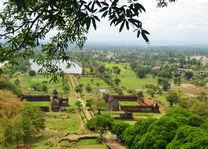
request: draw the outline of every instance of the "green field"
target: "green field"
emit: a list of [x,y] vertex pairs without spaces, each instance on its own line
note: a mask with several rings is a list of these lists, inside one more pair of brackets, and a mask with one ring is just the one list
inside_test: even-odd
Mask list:
[[[104,64],[106,68],[111,69],[115,66],[116,66],[121,69],[121,73],[118,75],[117,75],[114,73],[112,73],[112,79],[119,78],[121,81],[119,86],[123,88],[124,93],[127,94],[128,89],[140,91],[144,91],[145,94],[146,95],[147,95],[145,92],[146,92],[145,87],[146,84],[151,84],[156,85],[157,83],[157,78],[153,78],[153,76],[151,75],[147,75],[145,78],[141,79],[136,76],[136,75],[127,64],[119,64],[112,62],[110,63],[104,62],[101,63]],[[114,93],[113,91],[102,79],[93,77],[94,76],[81,76],[80,80],[79,78],[78,81],[78,82],[84,85],[84,92],[82,93],[86,93],[85,88],[89,83],[93,90],[96,90],[104,88],[108,89],[110,92]],[[99,86],[95,85],[99,82]]]
[[29,102],[31,105],[39,107],[37,106],[49,106],[50,107],[51,106],[51,102]]
[[59,133],[63,134],[70,133],[79,133],[80,123],[81,123],[78,114],[76,112],[74,113],[56,112],[58,113],[46,113],[46,128],[51,130],[56,131]]
[[132,71],[128,64],[120,64],[112,62],[110,63],[102,62],[104,63],[106,68],[110,68],[111,69],[116,66],[121,69],[121,71],[119,75],[112,73],[113,78],[119,78],[121,81],[120,86],[126,89],[126,90],[131,89],[140,90],[144,90],[145,85],[147,84],[151,84],[156,85],[157,83],[157,78],[153,78],[152,75],[146,75],[146,77],[142,79],[138,78],[135,73],[136,72]]
[[97,139],[84,139],[82,140],[81,140],[78,142],[69,143],[68,141],[62,141],[61,144],[61,148],[66,149],[107,149],[106,145],[104,144],[98,144],[96,140]]
[[139,106],[140,104],[136,101],[119,101],[119,105],[122,106]]
[[56,113],[52,112],[46,113],[46,129],[42,136],[38,139],[29,147],[27,148],[32,149],[52,149],[56,148],[67,149],[73,149],[71,148],[80,149],[95,149],[99,148],[100,149],[107,149],[107,147],[103,144],[98,144],[96,140],[97,139],[89,139],[81,140],[78,142],[71,142],[71,143],[67,141],[58,142],[57,138],[63,137],[68,133],[81,133],[81,123],[82,123],[79,118],[78,114],[76,111],[73,113],[60,112]]
[[[109,86],[101,79],[96,77],[96,78],[92,76],[81,76],[81,78],[77,79],[78,83],[83,85],[83,90],[82,94],[83,94],[85,99],[90,98],[92,98],[95,93],[96,95],[98,91],[99,92],[100,89],[107,89],[109,91],[111,90]],[[86,86],[89,84],[92,89],[92,90],[89,94],[86,90]]]
[[[50,81],[50,78],[45,77],[47,76],[40,75],[34,76],[30,76],[26,74],[21,74],[16,77],[18,78],[14,78],[10,81],[14,82],[17,79],[19,79],[20,83],[20,87],[24,94],[28,94],[49,95],[51,95],[54,89],[58,90],[59,94],[63,96],[68,96],[68,93],[64,93],[62,86],[62,80],[63,79],[59,78],[58,82],[49,82],[46,84],[42,83],[45,81]],[[47,86],[48,90],[47,92],[40,91],[36,91],[32,90],[31,86],[38,84],[43,84]]]

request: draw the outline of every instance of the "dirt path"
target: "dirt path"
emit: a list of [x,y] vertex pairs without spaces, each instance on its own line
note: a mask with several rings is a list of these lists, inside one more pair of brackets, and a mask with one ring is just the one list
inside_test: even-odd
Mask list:
[[68,78],[70,86],[74,89],[76,86],[75,81],[74,83],[73,76],[71,75],[69,75]]
[[84,133],[85,131],[85,123],[83,119],[82,118],[81,114],[79,112],[79,116],[80,122],[79,131],[80,133]]
[[115,140],[107,140],[106,145],[111,149],[129,149],[127,147],[119,143]]
[[81,98],[77,98],[78,101],[80,101],[83,107],[83,110],[86,116],[87,120],[88,120],[94,117],[94,116],[86,107],[84,102]]
[[80,139],[81,138],[88,138],[86,137],[90,138],[93,137],[98,137],[98,135],[96,134],[69,134],[61,138],[59,138],[59,142],[65,140],[76,141]]
[[[76,100],[80,101],[80,104],[81,102],[83,109],[83,113],[84,111],[87,120],[88,120],[94,117],[94,113],[88,110],[83,99],[81,97],[79,93],[76,93],[74,90],[75,96],[76,98],[77,96]],[[78,140],[79,138],[86,137],[90,137],[97,136],[99,135],[85,134],[80,135],[78,134],[70,134],[64,137],[59,139],[59,141],[66,140]],[[109,139],[108,141],[107,139],[106,145],[111,149],[126,149],[128,148],[123,145],[119,143],[115,140],[113,140]],[[78,84],[77,80],[74,75],[69,75],[69,84],[71,84],[73,91],[75,88]],[[80,130],[83,127],[85,126],[80,126]],[[82,125],[84,125],[83,123]],[[110,133],[109,135],[111,135]]]
[[[76,100],[80,101],[82,105],[84,113],[85,113],[87,120],[91,119],[91,118],[95,115],[86,108],[84,100],[83,100],[78,92],[77,94],[74,90],[75,97],[77,97]],[[71,84],[73,91],[75,88],[78,84],[77,79],[76,80],[75,76],[71,75],[69,75],[68,79],[69,77],[69,84]]]

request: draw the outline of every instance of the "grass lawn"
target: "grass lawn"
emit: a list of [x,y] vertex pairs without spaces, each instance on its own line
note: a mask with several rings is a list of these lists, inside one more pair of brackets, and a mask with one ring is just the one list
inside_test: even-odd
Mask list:
[[122,106],[139,106],[140,104],[138,102],[134,101],[119,101],[119,105]]
[[[119,75],[112,73],[112,77],[114,81],[115,78],[119,78],[121,80],[120,85],[124,90],[124,93],[127,94],[127,90],[132,89],[130,90],[145,91],[145,88],[144,88],[146,84],[151,84],[155,85],[157,84],[157,80],[155,77],[154,79],[152,75],[146,75],[146,77],[142,79],[138,78],[136,75],[127,64],[119,64],[112,62],[110,63],[104,62],[101,63],[104,64],[106,68],[112,69],[115,65],[116,66],[121,69],[121,71]],[[77,80],[82,84],[84,85],[84,92],[82,93],[86,93],[85,88],[87,84],[91,84],[90,85],[94,91],[95,90],[101,88],[105,88],[110,89],[108,90],[112,92],[112,91],[109,87],[103,80],[99,78],[95,78],[91,76],[81,76],[81,78]],[[99,86],[96,86],[97,83],[99,83]]]
[[98,144],[96,140],[97,139],[91,139],[81,140],[78,142],[74,142],[70,143],[66,140],[67,141],[63,141],[60,143],[58,143],[51,139],[52,140],[45,140],[39,143],[34,144],[32,147],[28,147],[31,149],[54,149],[58,148],[65,149],[106,149],[108,148],[104,145],[106,144]]
[[119,78],[121,80],[120,85],[122,87],[127,89],[144,90],[144,86],[147,84],[151,84],[156,85],[157,83],[157,79],[152,77],[152,75],[146,75],[146,77],[142,79],[138,78],[135,73],[135,72],[131,70],[130,66],[127,64],[122,64],[111,62],[112,63],[102,62],[106,66],[104,67],[109,68],[111,69],[116,66],[121,69],[121,71],[119,75],[112,73],[113,78]]
[[[110,88],[102,79],[93,77],[94,76],[81,76],[81,78],[77,79],[78,83],[83,85],[83,92],[82,92],[84,99],[92,98],[95,94],[97,94],[98,91],[99,93],[99,89],[106,89],[110,91],[111,90]],[[86,86],[89,84],[92,89],[92,90],[89,94],[86,90]]]
[[107,149],[106,145],[104,144],[98,144],[96,140],[97,139],[84,139],[86,140],[81,140],[78,142],[69,143],[68,141],[62,141],[61,144],[61,148],[64,149]]
[[92,89],[93,90],[103,88],[109,88],[109,87],[102,79],[93,77],[91,76],[86,77],[88,76],[81,76],[80,80],[79,78],[78,81],[79,83],[84,85],[84,90],[88,83],[91,87]]
[[75,99],[69,99],[69,108],[76,108],[78,107],[74,104],[78,101]]
[[[138,120],[146,118],[159,118],[164,115],[160,113],[143,113],[137,112],[139,113],[133,113],[133,117],[135,118],[135,121],[130,120],[130,121],[126,120],[124,120],[130,124],[133,124]],[[100,112],[103,114],[107,114],[112,116],[113,117],[120,117],[118,116],[122,113],[124,113],[124,111],[104,111]]]
[[127,89],[143,90],[144,90],[145,85],[147,84],[151,84],[156,85],[157,83],[156,79],[153,78],[152,75],[147,75],[145,78],[141,79],[135,76],[137,75],[132,71],[128,73],[129,74],[125,76],[121,76],[120,78],[121,82],[120,86],[121,86]]
[[79,144],[86,145],[93,144],[97,144],[97,139],[83,139],[79,141]]
[[163,114],[157,113],[133,113],[133,117],[137,119],[151,118],[157,118],[157,119],[161,117],[162,115],[163,117]]
[[36,106],[49,106],[50,108],[51,104],[50,102],[29,102],[31,105]]
[[51,113],[46,113],[46,128],[50,129],[51,130],[59,132],[60,134],[73,133],[79,133],[78,130],[79,132],[80,122],[81,124],[79,117],[77,113],[71,113],[59,112],[55,113],[49,112]]
[[168,101],[166,99],[166,93],[161,94],[163,95],[157,95],[159,94],[154,95],[154,99],[157,100],[155,101],[163,105],[169,105]]
[[62,80],[63,79],[59,78],[58,82],[54,83],[56,82],[49,82],[45,85],[48,87],[48,91],[47,92],[39,91],[35,91],[31,89],[31,86],[36,84],[40,84],[44,82],[45,81],[49,81],[50,79],[45,76],[41,75],[34,76],[30,76],[26,74],[22,74],[17,77],[18,78],[14,78],[10,81],[14,82],[17,79],[21,80],[20,81],[20,88],[22,89],[23,93],[27,94],[31,94],[46,95],[51,95],[54,89],[58,90],[59,94],[62,96],[68,96],[68,92],[67,94],[63,92],[62,85]]

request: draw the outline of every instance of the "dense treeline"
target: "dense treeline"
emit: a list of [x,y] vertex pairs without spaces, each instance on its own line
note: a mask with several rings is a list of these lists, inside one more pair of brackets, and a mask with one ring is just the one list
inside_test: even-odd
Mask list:
[[113,120],[109,117],[105,115],[96,117],[87,122],[87,127],[91,130],[97,130],[102,128],[107,131],[109,130],[116,135],[119,140],[127,145],[131,149],[177,149],[182,148],[193,149],[206,148],[208,145],[208,119],[195,114],[186,109],[175,107],[169,110],[167,114],[159,119],[154,119],[150,118],[146,119],[142,119],[133,125],[130,125],[124,122],[120,121]]

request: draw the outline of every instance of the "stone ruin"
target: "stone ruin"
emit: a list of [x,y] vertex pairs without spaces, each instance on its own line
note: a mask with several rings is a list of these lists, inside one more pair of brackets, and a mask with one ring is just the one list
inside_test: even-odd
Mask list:
[[[66,110],[64,109],[70,105],[68,103],[69,99],[67,98],[59,97],[58,94],[57,90],[54,90],[53,93],[52,99],[51,101],[50,95],[29,95],[21,94],[20,97],[20,101],[23,101],[24,99],[30,102],[51,102],[51,110],[54,112],[59,112],[61,110]],[[38,106],[41,110],[45,112],[49,112],[50,111],[50,107],[48,106]]]
[[[23,101],[24,99],[30,102],[50,102],[51,100],[50,101],[50,96],[48,95],[29,95],[21,94],[20,97],[20,101]],[[41,110],[45,112],[49,112],[50,110],[49,106],[38,106]]]
[[[103,94],[103,97],[108,106],[109,110],[114,111],[118,111],[122,110],[123,111],[132,113],[133,112],[147,112],[160,113],[159,109],[159,105],[158,104],[153,102],[152,100],[142,99],[137,96],[133,96],[115,95],[106,94],[107,93]],[[130,106],[132,105],[121,106],[119,105],[119,101],[135,101],[139,103],[138,107],[137,105]]]
[[133,117],[133,113],[131,112],[127,112],[123,113],[120,113],[118,118],[117,116],[115,119],[120,119],[129,120],[133,120],[134,118]]
[[68,101],[69,99],[68,98],[58,97],[58,93],[57,90],[54,90],[53,93],[53,95],[51,103],[51,107],[53,112],[59,112],[59,110],[64,110],[66,109],[64,108],[69,106]]
[[50,96],[48,95],[29,95],[21,94],[20,97],[20,101],[23,101],[25,98],[27,101],[34,102],[50,102]]

